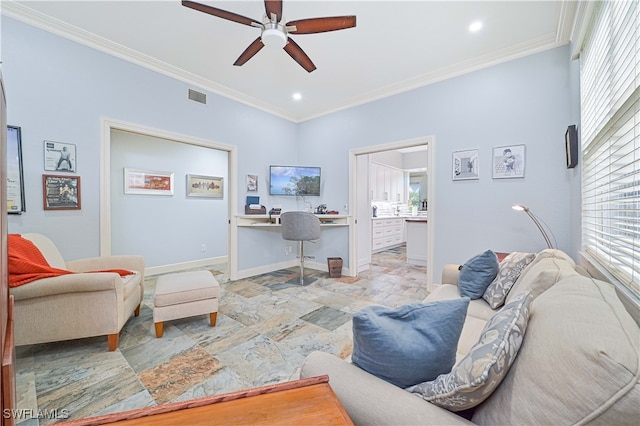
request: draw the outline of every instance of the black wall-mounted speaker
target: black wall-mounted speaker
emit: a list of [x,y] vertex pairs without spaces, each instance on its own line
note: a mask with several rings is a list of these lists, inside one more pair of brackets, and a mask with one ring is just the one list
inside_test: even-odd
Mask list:
[[567,168],[574,168],[578,163],[578,149],[579,149],[577,128],[576,125],[570,125],[567,129],[565,135],[566,160]]

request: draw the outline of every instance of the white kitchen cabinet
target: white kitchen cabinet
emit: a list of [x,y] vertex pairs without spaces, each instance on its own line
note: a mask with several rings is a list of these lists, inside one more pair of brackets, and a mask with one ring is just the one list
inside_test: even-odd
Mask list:
[[389,201],[396,202],[405,202],[404,187],[404,171],[397,169],[390,169],[390,177],[391,175],[390,188],[391,200]]
[[372,252],[378,251],[404,243],[404,218],[381,218],[372,220]]
[[405,174],[403,170],[397,169],[383,164],[372,162],[370,165],[370,180],[372,201],[382,201],[398,203],[406,202],[405,189]]
[[424,266],[427,266],[427,219],[409,219],[406,221],[407,233],[407,247],[406,251],[407,257],[407,263]]

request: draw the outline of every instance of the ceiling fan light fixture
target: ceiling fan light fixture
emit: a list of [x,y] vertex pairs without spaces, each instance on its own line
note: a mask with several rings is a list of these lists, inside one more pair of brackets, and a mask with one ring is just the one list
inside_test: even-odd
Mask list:
[[287,41],[287,37],[285,33],[279,29],[275,29],[269,28],[271,29],[265,29],[262,33],[261,39],[263,44],[270,47],[278,48],[282,48],[286,45]]

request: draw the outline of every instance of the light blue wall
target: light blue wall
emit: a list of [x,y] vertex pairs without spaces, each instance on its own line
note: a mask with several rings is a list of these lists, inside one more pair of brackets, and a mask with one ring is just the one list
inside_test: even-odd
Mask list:
[[[228,153],[224,151],[121,131],[111,131],[110,177],[111,225],[111,253],[115,255],[136,253],[144,256],[147,267],[187,262],[202,259],[226,257],[227,253],[226,237],[228,226]],[[124,188],[124,168],[170,171],[174,174],[174,190],[172,195],[126,194]],[[222,177],[223,198],[188,197],[186,190],[186,174]]]
[[[266,195],[264,179],[270,163],[294,163],[297,158],[297,126],[291,122],[211,93],[207,94],[207,106],[186,99],[189,85],[2,16],[2,49],[3,73],[8,99],[8,122],[22,128],[27,213],[9,217],[9,233],[40,232],[47,234],[58,244],[64,257],[70,259],[99,255],[99,187],[101,120],[106,118],[237,146],[238,160],[237,178],[239,183],[238,210],[244,203],[246,173],[258,173],[261,179],[261,194]],[[77,175],[81,176],[82,190],[82,209],[78,211],[43,211],[42,204],[43,144],[44,139],[76,144],[78,161]],[[185,244],[200,248],[201,237]],[[225,235],[219,241],[226,251],[227,240]],[[178,257],[167,262],[181,261]],[[147,241],[155,241],[149,234]]]
[[[285,210],[305,206],[293,197],[269,197],[266,178],[269,164],[321,165],[323,195],[311,202],[342,211],[349,200],[348,150],[427,136],[435,136],[435,169],[430,171],[430,179],[435,179],[434,205],[429,206],[435,222],[435,267],[438,272],[445,262],[461,262],[489,247],[497,251],[536,251],[544,248],[544,241],[527,215],[510,210],[511,204],[525,203],[553,229],[559,247],[575,255],[579,242],[574,218],[578,217],[575,192],[580,183],[575,170],[565,169],[564,134],[567,125],[576,123],[576,65],[570,62],[568,47],[558,48],[305,122],[298,125],[209,92],[206,106],[186,100],[188,85],[2,16],[2,48],[3,72],[7,89],[9,124],[22,126],[28,213],[10,217],[9,232],[44,231],[61,245],[63,255],[69,259],[99,254],[99,197],[100,119],[109,118],[238,146],[238,211],[242,211],[246,193],[244,185],[246,174],[259,174],[259,194],[264,205],[282,204]],[[42,141],[46,139],[78,144],[78,174],[82,176],[83,208],[77,212],[43,212],[41,199]],[[490,166],[493,147],[515,144],[526,144],[526,170],[524,179],[492,179]],[[476,181],[451,181],[451,157],[453,150],[480,149],[480,179]],[[283,260],[276,248],[267,254],[252,253],[246,267],[264,264],[254,256],[266,256],[270,262]],[[240,242],[240,249],[251,241],[251,236]]]
[[[344,204],[348,198],[348,187],[339,183],[348,181],[348,150],[433,135],[436,141],[430,155],[435,155],[435,170],[429,170],[429,179],[434,180],[435,202],[428,207],[435,224],[434,261],[436,282],[444,263],[460,263],[488,248],[498,251],[537,251],[545,248],[545,243],[532,221],[524,214],[511,210],[512,204],[525,204],[549,225],[556,237],[559,248],[572,252],[576,248],[571,231],[576,214],[569,203],[575,172],[566,170],[564,147],[564,135],[567,125],[575,123],[575,106],[570,100],[575,94],[570,84],[571,70],[568,47],[562,47],[513,61],[302,123],[299,138],[301,160],[314,159],[325,165],[324,174],[332,179],[330,192],[324,196],[329,206]],[[524,179],[493,179],[491,171],[492,151],[495,146],[526,144],[526,169]],[[480,161],[480,179],[473,181],[452,181],[452,151],[478,148]]]

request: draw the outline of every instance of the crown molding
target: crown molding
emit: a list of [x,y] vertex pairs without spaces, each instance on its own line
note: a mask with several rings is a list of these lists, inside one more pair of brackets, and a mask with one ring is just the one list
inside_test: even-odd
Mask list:
[[355,97],[344,103],[338,108],[327,110],[312,116],[307,117],[302,121],[320,117],[332,113],[419,88],[486,68],[568,44],[568,40],[556,41],[556,34],[552,33],[525,42],[512,45],[489,54],[483,55],[426,73],[365,94],[361,96]]
[[351,98],[337,107],[328,109],[306,116],[297,116],[267,103],[162,61],[101,37],[12,1],[2,0],[1,13],[24,23],[159,73],[209,92],[214,93],[295,123],[302,122],[405,92],[516,59],[567,44],[571,31],[576,29],[574,23],[578,6],[575,2],[563,2],[559,20],[558,35],[550,34],[517,44],[449,66],[427,73]]
[[560,16],[558,22],[557,34],[556,41],[560,42],[565,41],[570,41],[572,32],[575,25],[575,21],[579,5],[577,1],[563,1],[561,4]]
[[250,96],[246,95],[182,69],[109,40],[57,19],[41,13],[14,1],[2,0],[1,14],[29,25],[116,57],[194,86],[200,89],[220,95],[291,121],[295,121],[295,117],[290,116],[286,111],[281,110]]

